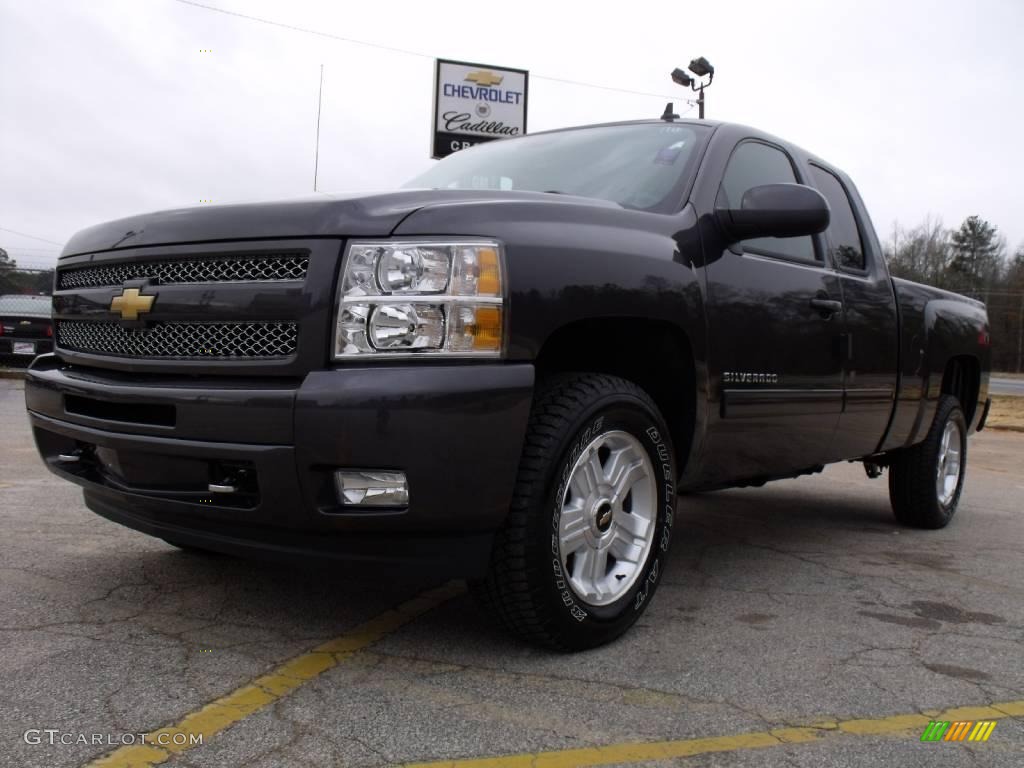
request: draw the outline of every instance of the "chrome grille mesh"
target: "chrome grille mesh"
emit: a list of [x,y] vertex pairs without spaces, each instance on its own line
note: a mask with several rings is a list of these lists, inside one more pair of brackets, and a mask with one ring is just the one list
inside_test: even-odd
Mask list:
[[306,277],[310,257],[304,253],[199,258],[105,264],[62,269],[58,274],[58,290],[99,287],[120,286],[127,280],[153,278],[161,284],[301,280]]
[[165,322],[141,329],[127,328],[115,322],[57,321],[58,347],[88,353],[146,358],[257,358],[282,357],[295,353],[297,346],[297,324],[292,322],[243,322],[237,323]]

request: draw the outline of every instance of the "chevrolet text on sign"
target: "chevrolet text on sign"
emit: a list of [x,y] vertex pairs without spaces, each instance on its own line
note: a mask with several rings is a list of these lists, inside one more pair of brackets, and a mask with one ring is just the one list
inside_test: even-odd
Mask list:
[[487,65],[438,59],[435,68],[435,89],[432,157],[441,158],[461,149],[491,140],[526,134],[528,77],[528,71]]

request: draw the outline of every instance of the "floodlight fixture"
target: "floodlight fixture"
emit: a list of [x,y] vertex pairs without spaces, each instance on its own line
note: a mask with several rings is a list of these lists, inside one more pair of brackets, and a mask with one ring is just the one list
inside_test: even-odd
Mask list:
[[671,73],[671,77],[673,82],[684,87],[688,87],[692,85],[694,79],[681,68],[675,68]]
[[692,72],[699,77],[712,76],[714,75],[714,67],[702,56],[691,61],[688,68]]

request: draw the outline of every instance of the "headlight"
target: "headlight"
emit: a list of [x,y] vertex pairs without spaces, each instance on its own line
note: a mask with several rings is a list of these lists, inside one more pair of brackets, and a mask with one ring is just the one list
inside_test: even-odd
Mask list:
[[504,256],[501,244],[493,241],[391,241],[350,243],[345,257],[334,342],[334,358],[371,357],[381,358],[420,354],[496,357],[502,353],[504,324]]

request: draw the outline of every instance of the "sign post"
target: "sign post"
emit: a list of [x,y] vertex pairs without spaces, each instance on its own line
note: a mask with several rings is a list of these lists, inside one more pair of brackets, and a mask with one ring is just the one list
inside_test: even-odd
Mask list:
[[527,124],[528,71],[466,62],[437,59],[435,65],[435,85],[431,157],[440,159],[456,151],[484,142],[526,134]]

